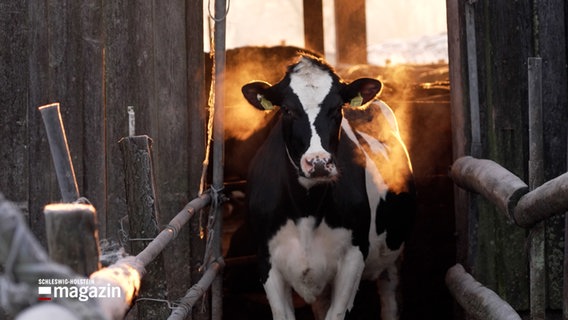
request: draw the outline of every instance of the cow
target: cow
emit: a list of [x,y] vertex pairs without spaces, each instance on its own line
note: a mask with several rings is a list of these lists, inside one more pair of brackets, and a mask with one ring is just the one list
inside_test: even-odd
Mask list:
[[247,180],[248,218],[258,245],[257,257],[260,276],[274,319],[294,319],[292,289],[310,305],[317,319],[344,319],[352,308],[361,279],[376,280],[381,302],[381,319],[397,319],[399,313],[396,298],[398,279],[397,262],[410,232],[416,209],[416,198],[411,165],[406,148],[401,139],[394,114],[386,104],[376,99],[382,88],[381,81],[370,78],[361,78],[349,83],[344,82],[326,61],[301,52],[297,62],[289,66],[283,79],[274,85],[261,81],[253,81],[241,87],[244,97],[255,108],[275,113],[276,120],[266,140],[258,150],[250,166]]

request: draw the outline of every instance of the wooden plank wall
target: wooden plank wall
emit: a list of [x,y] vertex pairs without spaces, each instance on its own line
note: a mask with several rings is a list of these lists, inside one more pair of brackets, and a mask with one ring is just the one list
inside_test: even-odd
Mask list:
[[[202,0],[131,0],[127,1],[93,0],[74,1],[62,0],[5,0],[0,5],[0,146],[0,190],[9,199],[18,203],[29,212],[30,226],[41,242],[45,244],[45,225],[42,210],[46,204],[59,201],[59,195],[45,131],[37,106],[53,102],[59,102],[81,194],[89,199],[97,209],[101,239],[118,241],[122,218],[126,216],[123,164],[118,144],[119,139],[127,134],[127,106],[134,106],[136,114],[136,134],[147,134],[152,138],[160,225],[164,226],[196,193],[197,187],[189,185],[190,149],[201,158],[202,138],[196,146],[190,144],[189,122],[194,115],[202,120],[205,114],[203,35]],[[166,261],[170,297],[174,299],[182,295],[190,285],[189,232],[187,227],[168,249]],[[192,136],[201,134],[196,127]],[[193,71],[188,74],[188,64]]]
[[[568,89],[566,63],[567,52],[566,1],[465,1],[447,0],[449,37],[450,67],[454,132],[454,150],[460,151],[454,157],[468,154],[471,137],[468,99],[467,38],[464,15],[466,3],[473,3],[475,15],[475,33],[477,44],[475,55],[477,61],[483,156],[496,161],[526,181],[528,157],[528,120],[527,57],[540,56],[543,60],[543,78],[545,181],[566,172],[568,104]],[[470,205],[466,204],[467,196],[457,191],[456,202],[456,216],[458,235],[458,261],[469,267],[478,280],[496,291],[517,310],[528,310],[528,289],[527,252],[524,242],[529,233],[506,222],[504,218],[485,202],[474,197]],[[558,217],[547,221],[547,308],[558,311],[562,306],[562,270],[564,217]]]

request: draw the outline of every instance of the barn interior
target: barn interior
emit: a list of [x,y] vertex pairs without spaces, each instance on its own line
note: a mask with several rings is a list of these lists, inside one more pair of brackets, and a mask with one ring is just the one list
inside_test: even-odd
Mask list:
[[[286,45],[237,47],[226,52],[227,66],[226,116],[225,177],[235,196],[229,203],[224,222],[224,246],[227,264],[225,275],[224,314],[230,314],[236,319],[259,319],[270,318],[270,310],[262,288],[258,282],[255,266],[255,247],[250,238],[250,231],[242,226],[246,213],[243,201],[247,166],[259,143],[267,134],[260,129],[255,130],[257,119],[260,127],[267,121],[267,115],[247,106],[241,95],[240,84],[253,80],[261,80],[276,84],[283,75],[287,65],[293,62],[298,49],[324,56],[329,60],[335,60],[334,67],[344,80],[350,81],[360,77],[371,77],[380,79],[385,84],[379,98],[389,104],[395,113],[412,162],[418,191],[419,207],[412,235],[405,248],[404,258],[401,263],[401,281],[400,296],[404,306],[401,312],[401,319],[449,319],[453,317],[453,301],[444,284],[445,273],[455,262],[455,229],[454,225],[452,183],[447,174],[452,161],[449,78],[446,51],[439,55],[440,43],[430,43],[432,48],[420,51],[402,46],[377,45],[388,40],[387,34],[396,39],[406,36],[409,42],[421,37],[425,43],[428,36],[442,38],[442,49],[446,46],[445,29],[434,35],[432,30],[420,30],[420,23],[405,31],[395,32],[389,28],[379,31],[375,23],[368,24],[350,22],[348,35],[339,34],[331,40],[320,31],[318,39],[318,30],[324,26],[326,32],[332,27],[341,29],[347,25],[325,22],[327,10],[331,3],[325,3],[325,8],[304,7],[304,28],[305,46],[298,47]],[[365,283],[360,289],[351,318],[356,319],[375,319],[381,317],[375,283]],[[298,319],[313,319],[310,307],[296,297],[295,302]],[[364,2],[352,3],[342,3],[350,9],[341,9],[337,2],[334,9],[340,12],[365,9]],[[273,31],[282,38],[281,43],[295,43],[289,29],[282,35],[277,28]],[[378,15],[376,6],[370,5],[364,16]],[[341,37],[351,37],[349,44],[329,44],[333,40],[341,42]],[[420,21],[417,8],[413,15],[406,13],[409,20]],[[320,26],[307,25],[308,21],[319,21]],[[228,20],[229,28],[233,23],[237,29],[240,23]],[[270,10],[264,9],[263,17],[270,16]],[[394,14],[402,14],[395,8],[390,8]],[[440,3],[428,3],[432,6],[440,7]],[[364,50],[374,44],[375,49]],[[440,25],[439,21],[429,23]]]
[[[245,225],[246,172],[249,162],[268,132],[262,130],[271,115],[251,108],[242,97],[241,86],[253,79],[276,83],[300,50],[325,57],[346,82],[359,77],[380,78],[384,86],[379,98],[393,108],[411,159],[418,191],[417,217],[401,263],[400,295],[401,319],[470,319],[458,298],[470,295],[452,293],[445,279],[449,268],[460,262],[475,278],[504,298],[523,319],[568,319],[567,237],[563,212],[547,220],[546,233],[520,225],[482,197],[457,186],[448,173],[457,158],[469,155],[497,162],[524,181],[534,180],[529,173],[529,128],[534,122],[529,117],[529,58],[542,58],[542,92],[544,129],[544,180],[551,180],[566,173],[568,105],[567,62],[568,6],[563,0],[494,2],[490,1],[418,0],[383,1],[351,0],[227,1],[180,0],[164,1],[64,0],[34,1],[6,0],[0,7],[0,104],[0,192],[17,206],[36,242],[47,249],[45,206],[63,200],[38,106],[59,102],[78,191],[96,207],[96,228],[104,267],[124,255],[137,255],[160,232],[168,232],[171,220],[184,212],[185,205],[198,196],[223,189],[222,253],[225,261],[221,291],[206,291],[203,299],[193,304],[191,319],[271,319],[270,309],[256,273],[255,246]],[[129,304],[125,319],[158,319],[180,310],[176,303],[203,277],[208,241],[208,210],[195,210],[191,219],[150,266],[133,307]],[[126,169],[128,162],[118,142],[131,136],[145,139],[151,176],[146,203],[155,236],[131,234],[133,206]],[[222,47],[222,76],[215,79],[223,86],[215,92],[224,109],[223,144],[212,142],[212,149],[222,144],[223,156],[210,154],[207,183],[203,184],[209,102],[215,55],[209,53],[216,44]],[[374,283],[363,282],[349,319],[379,319],[380,306]],[[543,236],[540,260],[545,266],[537,280],[529,280],[529,244]],[[309,306],[295,296],[296,317],[302,320],[314,319]],[[555,201],[567,200],[565,182],[554,195]],[[222,189],[215,185],[215,172],[222,172]],[[0,304],[0,319],[13,319]],[[0,277],[11,270],[0,262]],[[211,31],[223,24],[225,33]],[[542,296],[531,294],[534,286]],[[222,170],[215,168],[222,158]]]
[[[451,318],[453,313],[453,302],[444,284],[445,271],[455,263],[455,248],[452,194],[452,183],[447,174],[451,161],[451,137],[449,97],[448,68],[446,63],[404,64],[392,66],[380,66],[365,64],[350,65],[336,70],[346,82],[361,77],[373,77],[381,79],[384,85],[380,98],[391,106],[396,115],[412,161],[417,188],[419,208],[411,237],[405,247],[404,257],[401,263],[401,297],[404,304],[402,319],[410,319],[434,317]],[[239,87],[233,94],[227,93],[227,101],[237,101],[226,109],[227,119],[239,119],[226,122],[225,178],[233,196],[228,203],[224,221],[224,245],[227,265],[225,275],[226,292],[224,298],[226,314],[234,315],[236,319],[258,319],[270,317],[270,310],[256,272],[254,258],[256,247],[250,238],[250,231],[242,226],[246,216],[246,209],[242,199],[246,186],[247,165],[266,132],[252,130],[257,117],[260,123],[266,123],[267,114],[244,105],[246,116],[236,115],[243,107]],[[286,66],[294,59],[299,48],[287,46],[268,47],[241,47],[227,51],[227,79],[229,83],[243,83],[238,78],[254,76],[275,84],[284,73]],[[375,283],[366,283],[360,291],[354,309],[354,319],[371,319],[379,317],[378,299]],[[310,307],[297,298],[295,302],[299,319],[312,319]],[[250,135],[241,127],[244,120]]]

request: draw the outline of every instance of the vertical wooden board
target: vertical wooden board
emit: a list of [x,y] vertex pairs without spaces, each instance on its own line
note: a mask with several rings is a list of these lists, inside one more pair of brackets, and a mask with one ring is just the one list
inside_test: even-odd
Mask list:
[[[484,157],[494,160],[523,179],[526,177],[527,149],[526,127],[527,83],[526,61],[531,52],[531,20],[526,18],[531,13],[530,2],[497,2],[487,1],[476,2],[476,26],[481,116]],[[524,253],[525,239],[525,231],[508,223],[492,206],[485,205],[480,203],[477,255],[478,259],[475,263],[475,275],[480,281],[496,291],[516,309],[528,309],[528,286],[527,261]]]
[[[454,162],[458,158],[469,154],[470,145],[469,109],[467,104],[468,94],[466,78],[467,62],[467,54],[465,44],[467,40],[465,36],[464,3],[457,0],[446,0],[447,14],[448,36],[449,76],[451,85],[450,98],[451,99],[452,149]],[[456,187],[454,189],[454,201],[456,225],[456,245],[457,249],[456,256],[456,261],[470,268],[471,266],[468,260],[470,253],[470,247],[471,241],[475,239],[469,236],[470,230],[473,230],[474,226],[470,226],[469,219],[470,214],[469,199],[468,193],[463,189]]]
[[130,85],[129,81],[130,71],[129,40],[130,36],[128,27],[130,9],[127,1],[104,1],[103,6],[103,19],[105,43],[104,56],[104,90],[105,130],[106,134],[105,138],[106,150],[105,156],[106,174],[105,178],[106,182],[106,233],[105,238],[111,240],[117,240],[120,227],[120,220],[126,216],[127,208],[126,209],[123,163],[118,143],[121,137],[127,135],[127,119],[126,108],[129,103]]
[[338,64],[362,64],[367,62],[367,48],[365,0],[334,0],[335,10],[336,38],[336,52]]
[[0,192],[9,200],[19,204],[27,211],[28,175],[27,161],[28,157],[27,150],[28,141],[26,140],[28,127],[27,116],[27,89],[29,72],[28,67],[28,52],[27,1],[17,0],[4,1],[0,8],[0,62],[0,109],[2,113],[0,120],[0,166]]
[[29,81],[27,110],[28,136],[28,153],[29,187],[28,192],[30,228],[39,241],[45,246],[45,221],[43,215],[43,207],[53,199],[57,199],[58,191],[57,185],[44,126],[37,107],[51,102],[49,94],[52,87],[49,74],[48,37],[48,22],[47,1],[29,1],[28,5],[29,47]]
[[323,12],[323,7],[322,0],[303,0],[303,4],[304,44],[305,48],[325,55],[324,44],[324,35]]
[[202,13],[194,8],[203,8],[203,0],[186,0],[186,12],[187,58],[187,104],[189,115],[189,138],[188,145],[189,157],[188,161],[189,169],[189,182],[190,198],[198,197],[202,170],[202,163],[204,159],[206,139],[207,96],[206,94],[209,90],[206,84],[206,74],[212,71],[205,69],[206,61],[206,56],[203,51],[204,42],[203,35],[203,25],[204,21]]
[[[195,8],[203,8],[203,0],[186,0],[186,6],[187,66],[188,103],[189,120],[188,165],[189,198],[194,198],[199,195],[202,170],[202,163],[204,159],[206,134],[205,134],[207,103],[206,93],[209,89],[206,85],[206,72],[212,72],[205,69],[205,60],[206,56],[203,51],[204,42],[203,35],[203,13]],[[198,213],[189,223],[190,277],[192,284],[196,283],[202,275],[198,270],[202,263],[206,241],[199,236],[200,228]],[[193,312],[193,320],[206,320],[210,318],[209,308],[204,312]],[[195,305],[202,305],[201,300]]]
[[87,197],[97,210],[97,219],[100,226],[98,235],[102,238],[106,238],[106,214],[105,181],[105,134],[104,125],[105,117],[104,112],[103,71],[103,51],[104,47],[103,38],[102,0],[88,0],[83,2],[80,10],[81,36],[80,40],[82,65],[80,71],[83,75],[82,92],[82,99],[83,109],[82,120],[84,124],[82,136],[83,151],[81,158],[83,171],[81,176],[76,177],[82,182],[81,195]]
[[[154,89],[156,93],[156,109],[159,114],[157,121],[158,131],[154,136],[154,152],[157,192],[159,203],[159,222],[163,225],[168,223],[173,217],[188,201],[188,146],[187,73],[185,27],[185,0],[178,0],[165,2],[157,0],[154,2]],[[189,238],[188,229],[184,228],[170,246],[165,250],[165,262],[171,269],[168,273],[168,291],[172,298],[182,296],[190,285]]]
[[[83,65],[81,47],[82,40],[81,29],[81,3],[74,1],[70,2],[65,0],[48,0],[47,4],[48,34],[48,49],[50,85],[49,100],[60,102],[61,106],[61,113],[65,129],[72,161],[76,176],[83,178],[83,164],[82,160],[83,144],[83,81],[84,73],[82,69]],[[82,179],[78,178],[77,180],[80,193],[82,190]]]
[[[566,172],[567,133],[568,113],[568,89],[566,64],[567,56],[566,48],[567,43],[565,6],[567,6],[565,1],[556,0],[554,1],[538,1],[534,14],[538,18],[537,39],[539,56],[543,58],[543,83],[542,87],[544,132],[545,182]],[[549,309],[562,310],[563,247],[564,243],[563,237],[564,231],[564,217],[559,216],[551,218],[547,222],[546,256],[547,260],[547,296]]]
[[129,7],[129,34],[133,36],[129,40],[129,47],[131,48],[130,63],[132,67],[132,76],[129,78],[130,88],[132,92],[129,99],[129,104],[134,106],[136,117],[136,135],[144,134],[154,138],[158,131],[158,127],[157,123],[160,113],[160,107],[156,101],[156,92],[154,89],[154,58],[155,60],[153,1],[139,0],[133,2]]

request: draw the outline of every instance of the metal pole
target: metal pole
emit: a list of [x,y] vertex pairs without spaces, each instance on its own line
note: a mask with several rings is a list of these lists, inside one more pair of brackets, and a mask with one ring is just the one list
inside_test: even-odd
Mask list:
[[59,186],[63,202],[71,203],[79,198],[79,192],[68,146],[65,132],[61,116],[59,103],[52,103],[54,104],[45,105],[38,108],[41,113],[46,130],[49,144]]
[[[221,248],[222,222],[221,191],[224,185],[224,174],[223,170],[224,156],[224,87],[226,58],[225,53],[225,44],[226,16],[228,12],[225,0],[217,0],[215,3],[215,32],[214,36],[215,64],[215,107],[213,130],[213,139],[214,143],[213,156],[213,207],[215,218],[215,223],[212,243],[214,259],[221,257],[222,253]],[[222,297],[223,287],[221,270],[217,275],[212,285],[212,320],[222,320]]]
[[[543,130],[542,107],[542,62],[541,58],[535,57],[528,58],[528,75],[529,131],[529,187],[531,191],[543,184],[544,180],[543,151]],[[545,220],[536,225],[531,229],[530,246],[530,312],[532,320],[545,320],[546,290],[546,271],[545,248]]]

